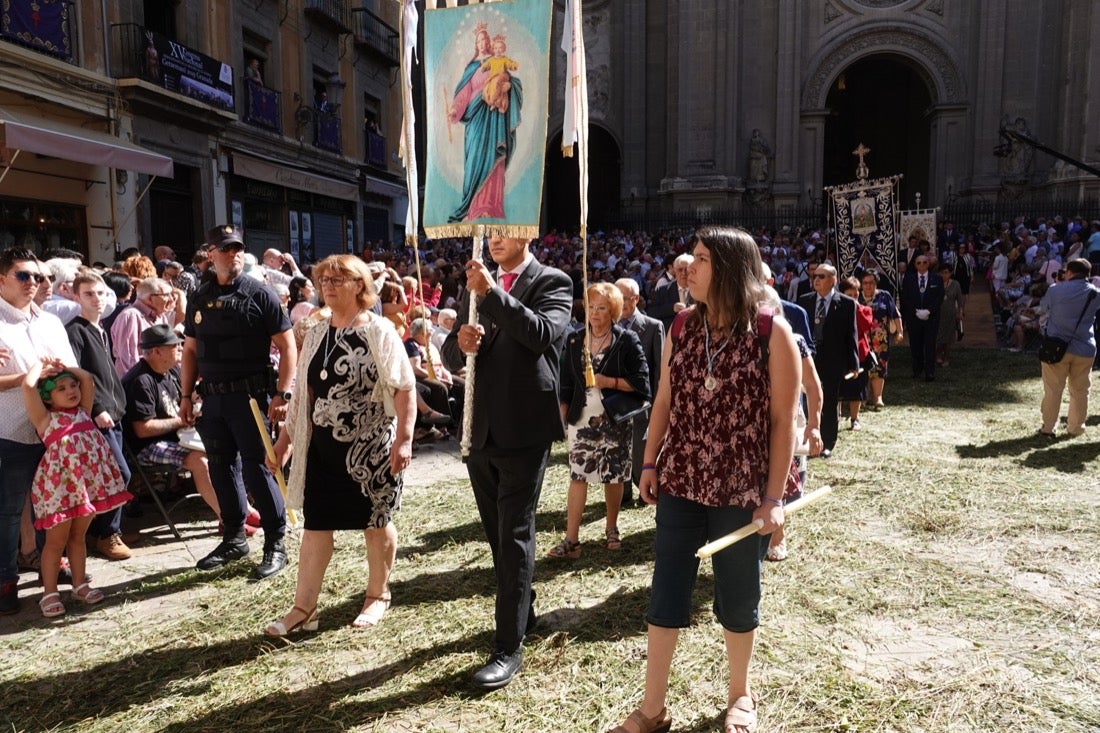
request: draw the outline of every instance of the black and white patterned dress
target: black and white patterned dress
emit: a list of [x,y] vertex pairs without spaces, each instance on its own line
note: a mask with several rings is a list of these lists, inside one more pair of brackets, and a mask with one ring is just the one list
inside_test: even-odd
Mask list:
[[400,508],[402,477],[390,475],[390,452],[396,437],[396,420],[386,415],[382,404],[371,400],[371,394],[378,377],[377,367],[364,334],[360,329],[338,329],[330,326],[325,339],[308,366],[307,379],[312,399],[312,433],[306,458],[303,507],[306,529],[323,530],[381,528],[391,521],[395,510]]
[[[607,417],[602,402],[600,388],[593,387],[586,389],[584,409],[576,423],[567,425],[570,473],[571,479],[591,483],[622,483],[630,480],[631,470],[632,420],[617,424]],[[593,367],[598,372],[605,353],[593,355]]]

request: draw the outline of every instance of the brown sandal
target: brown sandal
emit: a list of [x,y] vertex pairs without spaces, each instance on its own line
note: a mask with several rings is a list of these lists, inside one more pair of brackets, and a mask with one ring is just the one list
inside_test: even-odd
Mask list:
[[[637,726],[639,733],[666,733],[671,729],[672,720],[666,706],[660,712],[656,718],[648,718],[639,708],[635,710],[629,715],[627,720],[632,722]],[[609,730],[608,733],[630,733],[630,731],[622,725],[619,725],[614,728]]]
[[578,542],[574,542],[564,537],[563,540],[548,553],[550,557],[554,558],[575,560],[580,558],[581,554],[581,544]]
[[607,550],[615,551],[621,549],[622,545],[620,533],[616,526],[605,531],[605,542]]

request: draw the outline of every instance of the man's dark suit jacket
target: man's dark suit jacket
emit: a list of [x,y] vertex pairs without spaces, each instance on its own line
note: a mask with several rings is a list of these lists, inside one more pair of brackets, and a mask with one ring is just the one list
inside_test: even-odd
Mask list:
[[[834,293],[826,316],[822,338],[816,345],[815,365],[824,382],[827,376],[840,377],[859,368],[857,345],[856,316],[856,301],[850,297],[839,293]],[[818,295],[815,291],[802,297],[798,303],[806,312],[810,320],[811,334]]]
[[679,287],[677,281],[665,284],[655,290],[651,299],[647,305],[647,312],[650,317],[660,320],[667,332],[676,314],[674,307],[679,301]]
[[919,286],[918,274],[914,271],[906,274],[902,284],[900,308],[906,327],[912,321],[916,319],[915,313],[916,309],[928,309],[931,313],[929,321],[937,320],[945,295],[943,280],[938,274],[928,273],[928,280],[925,293],[920,293]]
[[[476,360],[474,409],[472,419],[471,448],[477,450],[491,448],[506,451],[546,445],[565,437],[558,399],[560,357],[572,309],[572,282],[566,274],[532,259],[507,294],[497,283],[478,303],[479,324],[486,330]],[[447,368],[458,369],[465,365],[465,357],[458,345],[457,337],[460,327],[468,322],[470,293],[466,292],[459,309],[455,326],[444,342],[441,356]]]
[[652,395],[656,395],[657,386],[659,382],[663,358],[663,353],[665,330],[661,321],[636,309],[633,321],[630,327],[639,337],[649,370],[650,391]]

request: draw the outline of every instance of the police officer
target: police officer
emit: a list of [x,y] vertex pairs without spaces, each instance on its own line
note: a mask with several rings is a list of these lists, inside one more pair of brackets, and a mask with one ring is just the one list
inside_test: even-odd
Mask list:
[[[283,538],[285,531],[285,508],[282,495],[265,464],[265,449],[248,401],[254,396],[272,423],[285,419],[297,354],[290,323],[275,293],[262,282],[243,275],[245,247],[240,230],[226,224],[209,230],[206,237],[216,278],[203,283],[189,300],[184,329],[185,341],[182,365],[180,417],[198,428],[207,452],[211,478],[220,507],[224,530],[222,542],[196,566],[209,571],[250,554],[244,528],[247,509],[246,489],[260,513],[265,542],[262,562],[253,571],[252,578],[263,579],[283,570],[287,561]],[[271,367],[270,346],[275,346],[280,356],[277,375]],[[239,455],[243,485],[234,480],[234,467]],[[202,395],[201,416],[194,418],[194,400]]]

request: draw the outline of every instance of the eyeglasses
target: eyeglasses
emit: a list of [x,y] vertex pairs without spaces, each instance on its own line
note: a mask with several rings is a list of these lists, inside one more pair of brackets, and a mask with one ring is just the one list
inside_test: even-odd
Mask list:
[[924,260],[918,260],[914,262],[917,265],[928,265],[928,262]]
[[150,297],[161,297],[168,298],[173,296],[175,292],[168,291],[170,292],[155,292],[150,294]]
[[14,272],[14,276],[17,281],[24,284],[29,282],[33,279],[36,284],[41,284],[47,280],[47,277],[39,273],[23,270]]
[[354,278],[342,276],[323,276],[317,279],[319,285],[323,287],[327,285],[331,285],[338,288],[349,282],[361,281],[361,278]]
[[829,275],[825,274],[814,274],[810,276],[811,278],[816,280],[821,279],[826,279],[830,277]]

